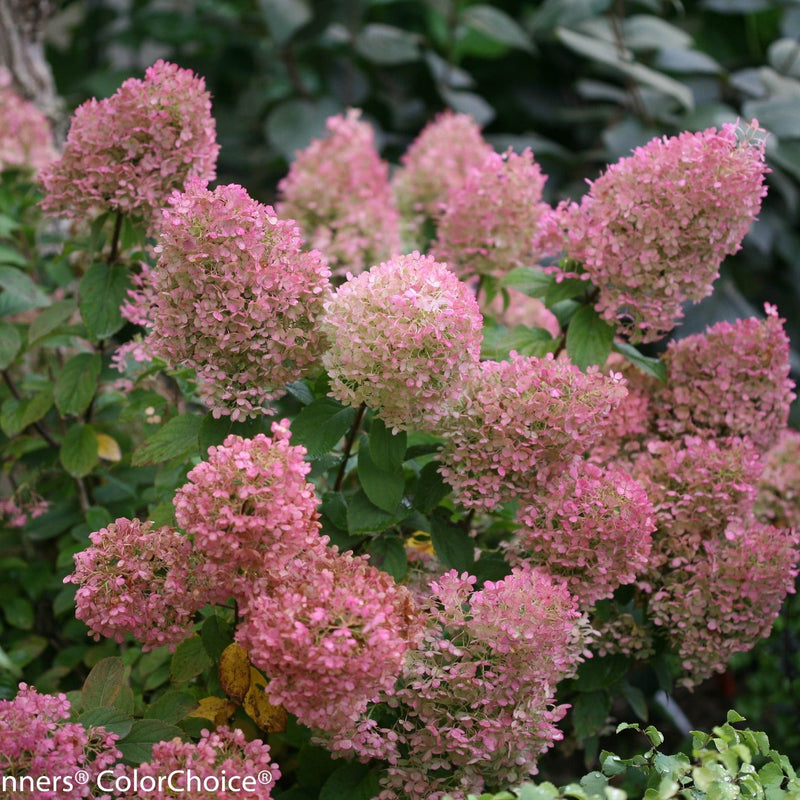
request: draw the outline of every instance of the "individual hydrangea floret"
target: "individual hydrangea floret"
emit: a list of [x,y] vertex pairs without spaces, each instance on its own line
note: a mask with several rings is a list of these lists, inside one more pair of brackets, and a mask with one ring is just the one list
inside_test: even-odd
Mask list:
[[[580,203],[563,203],[542,226],[539,239],[542,248],[548,242],[553,255],[561,249],[572,262],[579,262],[598,291],[596,307],[602,316],[633,342],[652,342],[665,336],[683,315],[682,306],[686,300],[697,301],[710,294],[723,259],[737,250],[760,208],[765,189],[764,135],[755,121],[742,131],[734,124],[652,141],[610,167],[594,182]],[[563,276],[570,274],[569,266],[557,271]]]
[[447,267],[415,252],[409,255],[399,256],[352,279],[341,286],[327,305],[323,328],[331,345],[322,359],[330,377],[333,396],[353,407],[365,402],[390,426],[403,429],[416,425],[426,429],[433,428],[461,393],[463,381],[478,361],[480,353],[482,318],[475,298]]
[[346,114],[327,119],[327,138],[313,141],[304,151],[298,152],[288,174],[278,185],[281,201],[275,206],[279,215],[297,222],[310,246],[319,249],[327,259],[334,275],[356,274],[373,265],[386,260],[401,250],[399,216],[389,182],[387,163],[381,160],[376,149],[373,128],[361,120],[359,111],[351,110]]
[[430,235],[425,229],[438,221],[451,192],[460,188],[471,168],[479,168],[492,149],[481,135],[480,128],[470,116],[445,110],[428,124],[411,144],[401,159],[402,166],[393,174],[392,185],[406,229],[406,235],[413,246],[426,249]]
[[759,639],[768,635],[787,595],[795,591],[800,533],[793,529],[778,529],[751,519],[730,525],[721,538],[703,543],[690,562],[667,574],[661,587],[650,599],[649,610],[655,624],[663,627],[687,674],[678,682],[687,687],[693,687],[715,672],[723,672],[732,654],[751,649]]
[[176,492],[174,502],[176,521],[192,536],[194,548],[202,556],[214,599],[221,601],[231,596],[244,598],[252,591],[255,581],[273,584],[280,581],[288,564],[303,552],[325,550],[325,540],[321,537],[314,486],[305,479],[311,467],[304,459],[305,447],[291,445],[288,419],[272,423],[272,438],[260,433],[250,440],[230,434],[220,446],[209,448],[208,459],[194,467],[188,474],[186,484]]
[[481,591],[474,591],[475,577],[450,571],[432,584],[428,612],[431,625],[420,647],[410,655],[396,687],[382,695],[380,705],[354,727],[326,740],[334,753],[384,759],[389,765],[382,783],[385,789],[381,797],[438,800],[447,794],[457,797],[480,793],[488,783],[493,789],[515,786],[537,772],[537,758],[563,736],[556,725],[568,708],[555,705],[555,686],[560,680],[574,675],[585,654],[586,641],[577,604],[562,584],[542,571],[518,570],[499,582],[487,581]]
[[506,551],[506,559],[513,564],[529,564],[539,566],[566,579],[568,588],[578,598],[582,608],[590,608],[599,600],[611,597],[618,586],[632,583],[647,565],[651,547],[651,534],[655,528],[653,508],[643,488],[624,471],[616,468],[602,469],[591,463],[577,461],[569,470],[548,485],[548,491],[532,504],[523,506],[518,513],[519,528]]
[[764,456],[764,468],[757,486],[756,514],[759,519],[780,527],[792,527],[800,529],[800,432],[793,429],[787,429],[780,434],[777,442]]
[[[4,789],[2,796],[7,800],[25,800],[29,798],[58,798],[62,800],[91,797],[99,774],[109,769],[123,755],[114,747],[119,736],[108,732],[102,727],[85,727],[81,723],[70,722],[70,703],[65,694],[51,695],[39,694],[35,688],[21,682],[16,697],[11,700],[0,700],[0,780]],[[83,782],[77,774],[83,770],[89,779]]]
[[512,352],[510,361],[484,361],[465,387],[463,397],[447,426],[445,446],[440,455],[440,472],[454,490],[459,501],[465,506],[490,511],[508,500],[537,496],[541,482],[559,473],[577,456],[581,455],[601,438],[610,413],[627,394],[621,376],[605,376],[596,371],[585,374],[568,362],[552,358],[524,357]]
[[[279,765],[273,762],[269,745],[257,739],[248,742],[241,730],[222,726],[213,731],[203,729],[199,742],[187,742],[178,738],[154,743],[151,760],[136,766],[136,781],[131,780],[126,784],[121,778],[117,784],[131,787],[117,796],[139,798],[146,795],[147,800],[170,800],[176,797],[190,797],[194,800],[270,800],[274,788],[281,775]],[[126,767],[119,775],[130,777],[133,767]]]
[[186,366],[195,369],[202,394],[215,416],[229,415],[235,421],[263,413],[265,403],[285,393],[285,384],[299,379],[315,365],[324,343],[318,324],[329,290],[329,269],[316,251],[304,252],[296,224],[278,219],[271,207],[256,203],[240,185],[218,186],[212,193],[200,179],[189,182],[184,193],[175,192],[163,214],[162,231],[158,249],[160,255],[154,279],[156,298],[152,311],[153,329],[149,342],[153,351],[174,366]]
[[0,67],[0,172],[9,169],[29,169],[37,173],[52,162],[57,156],[51,127],[45,115],[30,102],[18,95],[12,88],[12,77],[5,68]]
[[381,690],[390,690],[403,666],[408,651],[416,646],[423,631],[422,619],[409,590],[395,583],[392,577],[369,564],[366,558],[330,549],[298,560],[295,570],[269,592],[256,594],[242,608],[243,623],[237,633],[237,641],[248,651],[251,661],[270,678],[266,691],[272,704],[281,704],[307,726],[329,732],[351,728]]
[[794,385],[789,376],[789,341],[775,307],[767,306],[765,319],[747,318],[731,323],[724,321],[708,328],[705,333],[692,335],[670,344],[664,357],[667,373],[667,385],[656,397],[656,412],[659,430],[667,436],[679,437],[685,433],[698,433],[705,436],[748,436],[763,453],[774,445],[787,423]]
[[537,263],[540,255],[533,243],[533,234],[539,219],[548,207],[542,200],[542,189],[546,179],[529,148],[521,154],[509,152],[502,156],[493,152],[488,154],[480,167],[471,169],[460,187],[451,191],[444,205],[444,211],[437,228],[437,238],[431,252],[434,257],[449,264],[463,280],[476,275],[501,277],[512,269]]
[[143,651],[167,645],[172,649],[191,635],[194,614],[208,602],[205,587],[199,581],[189,540],[178,531],[165,525],[155,530],[152,523],[121,518],[110,525],[90,535],[92,546],[74,556],[75,571],[63,580],[79,585],[75,596],[76,616],[86,624],[95,640],[105,637],[123,642],[126,634],[131,634],[141,642]]
[[171,191],[181,188],[189,178],[214,179],[218,149],[210,99],[203,79],[176,65],[160,60],[146,71],[144,80],[131,78],[123,83],[115,94],[103,100],[90,99],[75,111],[61,158],[43,172],[42,178],[47,194],[41,205],[47,212],[82,220],[90,220],[106,212],[117,212],[155,223],[157,212],[165,206]]

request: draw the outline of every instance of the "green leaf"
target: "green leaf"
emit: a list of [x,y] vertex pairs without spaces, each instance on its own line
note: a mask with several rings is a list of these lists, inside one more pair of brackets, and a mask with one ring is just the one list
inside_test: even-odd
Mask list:
[[98,451],[98,440],[94,430],[90,425],[74,424],[67,432],[62,442],[59,456],[64,469],[72,476],[78,478],[87,475],[99,460]]
[[200,632],[200,636],[206,651],[213,661],[217,662],[225,648],[233,642],[233,630],[230,624],[214,614],[207,618],[202,625]]
[[389,471],[395,470],[401,467],[404,461],[407,443],[407,435],[405,431],[401,431],[396,434],[386,427],[383,421],[378,418],[374,418],[371,423],[369,431],[369,452],[374,463],[381,469]]
[[544,298],[548,291],[555,283],[555,278],[538,268],[522,266],[513,269],[502,277],[499,282],[500,288],[513,288],[531,297],[538,298]]
[[10,598],[3,603],[3,612],[9,625],[20,630],[32,630],[34,623],[34,610],[29,600],[19,596]]
[[497,8],[486,4],[479,4],[467,8],[461,18],[462,24],[479,32],[494,40],[503,44],[530,52],[534,50],[532,42],[526,31],[509,15]]
[[621,686],[622,692],[624,696],[630,705],[633,711],[640,720],[647,721],[649,714],[646,698],[642,690],[624,681]]
[[419,475],[415,495],[415,506],[420,512],[427,513],[431,511],[451,492],[451,488],[444,480],[438,470],[440,465],[438,461],[431,461],[423,467]]
[[118,741],[116,745],[121,752],[125,761],[131,764],[139,764],[151,760],[153,745],[158,742],[171,740],[177,737],[183,739],[183,733],[180,728],[155,719],[143,719],[134,721],[131,730],[125,738]]
[[282,45],[289,41],[296,32],[312,19],[313,14],[306,0],[258,0],[262,15],[268,26],[272,37],[276,44]]
[[472,116],[476,123],[482,127],[488,125],[496,115],[494,108],[479,94],[472,92],[451,89],[445,86],[439,86],[439,92],[443,99],[452,110]]
[[169,690],[147,706],[146,711],[146,718],[157,719],[169,724],[177,723],[198,706],[197,700],[191,695],[184,692]]
[[15,326],[7,322],[0,322],[0,369],[6,369],[14,360],[21,349],[22,341],[19,332]]
[[293,160],[296,151],[305,148],[313,139],[322,137],[325,133],[327,118],[341,111],[341,107],[330,98],[325,97],[317,101],[293,98],[280,103],[271,110],[266,120],[265,126],[268,139],[288,161]]
[[319,793],[319,800],[371,800],[379,794],[380,788],[378,777],[369,765],[356,762],[347,762],[338,767],[328,778]]
[[347,433],[356,416],[356,409],[345,406],[332,398],[324,397],[314,401],[302,409],[292,423],[292,443],[296,445],[300,444],[306,447],[309,457],[317,458],[331,451]]
[[0,244],[0,264],[11,265],[21,267],[25,267],[28,263],[26,258],[16,249],[6,244]]
[[117,657],[109,657],[101,660],[91,670],[84,683],[81,694],[81,708],[86,711],[98,708],[107,708],[112,707],[127,713],[133,713],[133,694],[126,680],[126,670],[121,659]]
[[362,488],[348,499],[347,514],[347,522],[348,532],[352,534],[363,533],[380,533],[398,521],[394,514],[389,513],[372,504]]
[[210,411],[202,420],[199,428],[198,439],[201,455],[205,458],[209,447],[221,445],[229,434],[234,434],[246,439],[252,438],[259,433],[270,433],[270,422],[268,417],[262,416],[241,421],[232,421],[227,415],[216,419]]
[[587,292],[591,285],[588,281],[578,278],[566,278],[561,281],[552,283],[545,296],[545,304],[549,308],[563,301],[577,297]]
[[599,734],[604,726],[610,710],[610,697],[606,691],[596,691],[587,693],[582,693],[578,695],[573,706],[573,725],[576,737],[580,741]]
[[662,382],[666,382],[666,365],[658,358],[645,356],[638,351],[638,349],[626,342],[614,341],[612,347],[614,351],[621,354],[630,362],[644,372],[656,378]]
[[45,416],[53,404],[53,400],[52,387],[47,387],[35,395],[28,401],[23,404],[23,409],[21,419],[21,424],[23,429],[32,424],[37,422]]
[[382,536],[372,541],[367,549],[372,564],[390,575],[397,581],[401,581],[407,571],[407,555],[402,541],[396,536]]
[[0,427],[5,435],[10,438],[15,436],[21,432],[24,428],[22,422],[25,406],[24,402],[12,396],[7,398],[3,403],[0,412]]
[[145,441],[134,453],[132,459],[133,466],[141,466],[159,463],[173,459],[190,457],[196,455],[198,451],[198,436],[203,418],[195,414],[186,413],[170,420],[159,430]]
[[391,66],[416,61],[420,58],[419,39],[417,35],[396,27],[380,23],[372,23],[364,26],[355,39],[355,48],[358,53],[367,60],[375,64],[386,66]]
[[79,353],[71,358],[65,365],[56,379],[54,387],[54,398],[57,409],[64,415],[78,415],[82,413],[88,408],[97,389],[97,384],[102,365],[101,356],[96,353]]
[[621,654],[611,654],[603,657],[594,657],[582,663],[578,669],[577,687],[580,692],[591,692],[607,688],[623,678],[627,671],[629,664],[628,658]]
[[123,738],[129,734],[134,722],[131,716],[127,713],[116,708],[110,707],[98,707],[86,711],[79,716],[77,721],[85,727],[95,727],[102,726],[108,731],[117,735],[118,737]]
[[372,459],[369,447],[364,442],[358,452],[358,476],[362,488],[371,502],[379,508],[393,514],[396,510],[403,496],[405,483],[402,468],[398,466],[392,470],[384,470],[378,467]]
[[474,542],[465,531],[452,524],[447,517],[447,512],[442,513],[435,513],[431,518],[431,536],[433,547],[437,557],[446,567],[455,569],[461,572],[465,571],[470,572],[474,569]]
[[91,531],[99,531],[115,521],[107,509],[101,506],[92,506],[86,510],[85,517],[86,523]]
[[50,301],[46,294],[34,283],[29,276],[15,267],[7,266],[0,266],[0,286],[4,290],[0,297],[0,316],[14,314],[34,308],[42,308],[50,305]]
[[566,336],[566,349],[571,361],[583,371],[592,365],[604,365],[610,353],[614,337],[614,329],[600,317],[593,307],[588,305],[580,308],[571,319]]
[[621,52],[615,43],[606,41],[563,27],[555,29],[556,37],[566,46],[578,54],[611,68],[632,79],[676,100],[684,109],[691,111],[694,107],[694,97],[691,88],[684,84],[631,59],[630,51]]
[[103,262],[97,262],[91,266],[81,280],[79,286],[79,307],[83,319],[94,338],[100,340],[107,338],[120,329],[125,324],[120,312],[120,307],[127,297],[127,291],[130,286],[128,271],[121,263],[111,266]]
[[179,644],[172,657],[170,665],[170,677],[173,683],[183,683],[190,680],[200,674],[211,665],[212,661],[200,636],[194,636]]
[[542,357],[555,350],[558,340],[553,339],[549,332],[541,328],[531,328],[519,324],[509,331],[502,327],[485,326],[481,351],[482,358],[499,361],[507,359],[512,351],[524,356],[533,356]]

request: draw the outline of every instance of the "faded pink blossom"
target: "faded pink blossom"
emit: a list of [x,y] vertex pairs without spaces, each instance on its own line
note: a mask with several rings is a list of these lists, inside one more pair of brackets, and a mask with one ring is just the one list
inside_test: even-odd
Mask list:
[[298,152],[288,174],[277,186],[281,200],[276,206],[277,213],[298,223],[310,247],[319,249],[327,259],[334,275],[356,274],[373,265],[384,261],[401,251],[399,216],[389,182],[387,163],[381,160],[376,149],[373,129],[369,124],[360,120],[360,111],[351,109],[347,114],[328,118],[326,138],[314,141],[303,151]]
[[242,600],[253,592],[257,583],[265,583],[270,586],[281,581],[290,562],[305,553],[311,556],[325,551],[326,539],[321,537],[314,486],[305,479],[311,467],[304,459],[305,447],[291,445],[288,420],[272,423],[272,438],[260,433],[250,440],[230,434],[221,446],[209,448],[208,459],[195,466],[188,474],[186,484],[175,493],[174,501],[176,520],[192,537],[194,550],[203,557],[203,568],[210,586],[209,601],[220,602],[232,596]]
[[285,383],[301,379],[316,363],[324,343],[318,324],[329,289],[329,271],[317,251],[305,252],[295,223],[277,219],[272,208],[255,202],[240,185],[218,186],[212,193],[201,180],[194,180],[170,198],[170,208],[164,210],[158,262],[153,281],[156,302],[152,310],[153,330],[148,342],[153,352],[173,366],[187,366],[195,369],[201,393],[214,414],[240,420],[263,413],[265,404],[285,393]]
[[493,149],[482,137],[479,127],[469,115],[445,111],[428,124],[411,144],[401,159],[402,166],[392,176],[392,185],[401,215],[406,226],[406,235],[410,246],[426,249],[433,230],[441,215],[450,193],[462,185],[471,168],[480,166]]
[[57,157],[51,126],[44,114],[32,103],[19,96],[12,88],[12,77],[5,68],[0,67],[0,172],[9,169],[30,169],[35,173],[41,171]]
[[416,252],[410,255],[399,256],[344,283],[327,304],[323,328],[331,346],[322,358],[331,380],[332,396],[354,407],[366,402],[389,426],[403,429],[415,426],[431,430],[449,411],[449,406],[460,396],[466,375],[478,362],[483,321],[474,297],[446,266]]
[[[34,687],[20,682],[18,692],[14,700],[0,700],[0,782],[5,778],[3,800],[69,800],[94,796],[93,789],[98,775],[112,766],[122,755],[114,746],[119,737],[98,726],[85,727],[78,722],[70,722],[70,703],[65,694],[51,695],[38,693]],[[74,778],[79,769],[88,772],[89,780],[84,784]],[[16,778],[16,791],[12,782],[11,778]]]
[[430,628],[419,648],[410,654],[396,687],[383,693],[376,711],[363,717],[353,729],[328,738],[326,744],[334,753],[381,759],[389,764],[382,782],[382,799],[438,800],[445,795],[463,797],[468,793],[479,794],[487,784],[494,789],[515,786],[536,773],[538,757],[564,735],[555,725],[565,714],[568,707],[555,705],[555,686],[561,680],[574,674],[585,655],[586,640],[576,603],[564,586],[545,573],[532,570],[516,570],[499,582],[487,581],[481,591],[474,591],[475,577],[451,571],[432,584],[429,604]]
[[126,634],[131,634],[141,642],[143,651],[167,645],[172,649],[191,635],[194,614],[208,602],[207,588],[195,567],[196,563],[189,540],[178,531],[166,526],[154,530],[152,523],[122,518],[89,536],[93,545],[74,556],[75,571],[63,580],[78,585],[76,596],[76,617],[86,623],[95,641],[105,636],[123,642]]
[[759,639],[768,635],[788,593],[794,593],[800,535],[795,529],[779,529],[751,520],[729,525],[722,537],[703,543],[690,562],[668,573],[659,589],[649,600],[650,613],[656,626],[662,626],[686,673],[679,683],[693,687],[715,672],[722,672],[732,654],[751,649]]
[[577,461],[562,475],[548,484],[547,492],[529,504],[522,506],[517,516],[521,526],[507,546],[505,557],[511,564],[527,564],[538,566],[566,579],[567,586],[583,608],[590,608],[599,600],[611,597],[618,586],[633,583],[647,565],[651,547],[651,535],[655,528],[653,508],[643,488],[623,470],[614,468],[602,469],[590,463]]
[[539,218],[550,208],[542,200],[542,189],[546,179],[529,148],[521,154],[508,152],[502,156],[493,152],[487,154],[483,163],[467,172],[461,185],[451,190],[446,200],[431,253],[437,259],[448,263],[460,278],[467,279],[475,275],[500,277],[516,267],[529,266],[538,262],[540,253],[534,245],[534,234]]
[[671,437],[678,437],[685,433],[698,433],[705,436],[748,436],[763,453],[774,444],[787,423],[794,385],[789,376],[789,340],[775,308],[768,306],[766,319],[746,318],[733,323],[721,322],[698,334],[670,343],[664,358],[667,369],[667,384],[656,396],[655,408],[659,430]]
[[[146,791],[131,789],[117,796],[139,798],[144,796],[149,800],[170,800],[177,795],[169,786],[168,777],[179,792],[177,796],[191,797],[195,800],[270,800],[275,784],[281,776],[279,765],[273,762],[269,745],[257,739],[248,742],[242,730],[222,726],[213,731],[203,730],[199,742],[186,742],[178,738],[153,744],[152,758],[136,767],[140,786],[149,787],[152,778],[156,788]],[[132,767],[125,767],[119,774],[130,774]],[[222,788],[222,779],[227,779],[227,788]],[[236,779],[235,786],[231,779]]]
[[144,81],[132,78],[125,81],[114,95],[104,100],[90,99],[75,111],[61,158],[44,170],[41,177],[47,193],[41,205],[48,213],[81,220],[90,220],[106,212],[117,212],[155,223],[158,211],[165,206],[171,190],[182,188],[189,178],[213,179],[219,146],[216,142],[215,123],[211,115],[211,102],[203,79],[173,64],[160,60],[146,70]]
[[481,363],[465,387],[462,398],[447,424],[445,446],[440,455],[441,474],[452,487],[459,502],[468,507],[490,511],[510,500],[536,497],[541,490],[541,483],[562,471],[575,456],[581,455],[602,437],[610,414],[627,393],[620,375],[605,376],[595,370],[585,374],[572,364],[552,358],[523,357],[512,352],[510,361]]
[[800,431],[786,428],[780,435],[777,441],[764,457],[764,468],[757,486],[756,515],[762,521],[781,527],[792,527],[800,529]]
[[263,670],[269,680],[266,690],[271,703],[282,705],[309,727],[331,732],[351,728],[381,691],[389,691],[400,673],[409,650],[414,648],[422,635],[423,621],[408,589],[396,584],[392,577],[369,564],[366,557],[330,550],[300,556],[282,581],[267,593],[254,594],[242,608],[243,622],[237,633],[237,641],[247,650],[254,665]]
[[766,195],[763,133],[755,120],[741,132],[734,124],[652,141],[610,167],[594,182],[580,203],[563,203],[543,221],[537,242],[554,255],[561,249],[571,261],[555,271],[560,276],[574,276],[574,262],[583,266],[582,278],[589,278],[597,289],[596,310],[633,342],[652,342],[665,336],[683,315],[682,304],[687,300],[697,301],[710,294],[723,259],[738,250]]

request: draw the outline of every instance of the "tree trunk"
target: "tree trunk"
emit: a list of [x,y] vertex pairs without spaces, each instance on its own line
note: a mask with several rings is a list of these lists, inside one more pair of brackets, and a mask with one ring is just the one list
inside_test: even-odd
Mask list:
[[51,70],[45,58],[43,40],[46,23],[55,10],[55,0],[0,0],[0,64],[11,73],[15,90],[26,99],[30,100],[56,124],[61,122],[63,114],[62,104],[57,94]]

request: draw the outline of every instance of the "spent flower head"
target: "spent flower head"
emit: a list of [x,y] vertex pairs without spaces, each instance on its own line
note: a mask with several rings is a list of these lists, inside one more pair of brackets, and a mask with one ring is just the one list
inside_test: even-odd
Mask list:
[[373,128],[360,119],[360,111],[352,109],[346,114],[327,119],[327,137],[313,141],[305,150],[298,152],[288,174],[278,185],[281,201],[275,206],[279,215],[297,222],[310,246],[319,249],[327,259],[334,275],[356,274],[373,265],[384,261],[401,250],[399,216],[389,182],[387,163],[381,160],[376,149]]
[[43,171],[42,178],[47,194],[41,205],[47,212],[75,219],[92,219],[106,212],[119,212],[156,224],[158,211],[165,206],[171,191],[181,188],[189,178],[214,179],[218,148],[210,98],[203,79],[173,64],[160,60],[147,69],[143,80],[132,78],[125,81],[113,96],[103,100],[90,99],[75,111],[61,158]]

